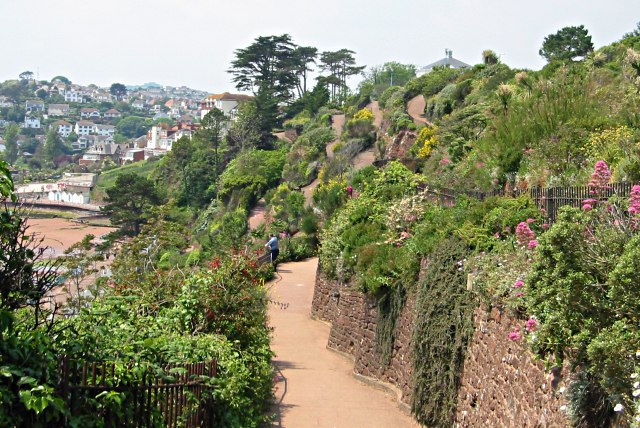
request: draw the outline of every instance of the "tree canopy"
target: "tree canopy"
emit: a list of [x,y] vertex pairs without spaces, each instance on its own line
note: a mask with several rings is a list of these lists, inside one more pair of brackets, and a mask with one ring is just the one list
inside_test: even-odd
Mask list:
[[564,61],[572,61],[577,58],[583,58],[588,54],[593,51],[594,47],[590,36],[583,24],[579,26],[574,26],[564,27],[556,33],[549,35],[544,39],[542,47],[539,51],[539,54],[550,62],[555,60]]
[[117,178],[114,186],[106,190],[107,195],[105,199],[106,204],[103,209],[110,217],[113,224],[122,226],[125,232],[132,233],[136,236],[140,231],[142,224],[146,223],[147,219],[146,213],[150,207],[159,205],[162,201],[160,196],[152,182],[148,179],[133,173],[126,173],[121,175]]

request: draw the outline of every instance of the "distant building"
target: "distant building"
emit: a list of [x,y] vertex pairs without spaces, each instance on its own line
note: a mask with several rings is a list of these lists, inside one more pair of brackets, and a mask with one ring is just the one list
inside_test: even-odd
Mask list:
[[74,132],[79,136],[88,135],[94,132],[95,132],[95,125],[93,122],[89,121],[85,121],[81,120],[82,121],[78,121],[75,125]]
[[114,136],[116,128],[112,125],[104,125],[99,124],[95,125],[95,133],[100,136]]
[[59,120],[55,122],[54,121],[53,125],[56,129],[58,134],[63,137],[65,138],[69,136],[73,130],[73,125],[70,123],[66,121],[62,120]]
[[115,163],[119,165],[125,149],[127,148],[122,145],[111,143],[99,143],[88,149],[79,161],[79,165],[86,165],[102,161],[109,158]]
[[9,98],[5,96],[0,96],[0,108],[9,107],[9,108],[14,106],[14,105],[13,101]]
[[226,92],[223,93],[210,95],[202,100],[200,108],[201,118],[204,118],[205,115],[214,108],[216,108],[221,111],[227,116],[233,119],[235,117],[239,103],[253,98],[251,96],[240,94],[233,94]]
[[41,128],[41,123],[39,118],[38,117],[26,115],[24,121],[23,127],[26,128],[38,129]]
[[101,116],[100,111],[96,108],[82,108],[80,112],[81,118],[100,118]]
[[25,104],[25,110],[28,112],[44,112],[45,108],[45,104],[44,101],[40,100],[27,100]]
[[70,108],[68,104],[49,104],[48,109],[47,111],[49,116],[68,116],[70,111]]
[[84,97],[82,93],[78,91],[74,90],[66,90],[64,94],[64,98],[66,102],[84,103]]
[[122,117],[122,116],[121,112],[116,109],[108,109],[104,114],[104,118],[110,118],[108,119],[114,118],[118,118]]
[[437,67],[444,67],[456,69],[461,68],[468,68],[472,66],[463,62],[452,57],[452,51],[448,49],[445,49],[445,58],[425,66],[421,68],[416,71],[416,76],[419,77],[430,72]]

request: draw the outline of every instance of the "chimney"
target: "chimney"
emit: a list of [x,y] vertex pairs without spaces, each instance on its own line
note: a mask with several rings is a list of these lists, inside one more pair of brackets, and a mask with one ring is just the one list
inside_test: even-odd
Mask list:
[[451,58],[452,58],[452,51],[450,50],[448,50],[448,57]]

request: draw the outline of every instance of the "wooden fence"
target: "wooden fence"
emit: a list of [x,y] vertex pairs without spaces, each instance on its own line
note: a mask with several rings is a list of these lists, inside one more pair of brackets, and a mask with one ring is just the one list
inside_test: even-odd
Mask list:
[[[66,357],[59,362],[60,382],[58,386],[59,393],[67,403],[71,416],[88,415],[102,419],[105,427],[167,427],[171,428],[178,427],[192,428],[212,426],[214,405],[212,398],[212,387],[204,383],[203,377],[212,377],[216,375],[217,366],[215,361],[186,364],[173,364],[165,367],[162,377],[148,371],[137,372],[132,368],[126,373],[115,373],[115,363],[93,363],[73,361]],[[95,401],[95,397],[102,394],[101,398]],[[128,377],[135,380],[125,381]]]
[[[547,218],[549,222],[554,222],[557,217],[560,207],[565,206],[582,207],[585,200],[594,198],[588,186],[573,186],[571,187],[557,187],[545,188],[537,187],[524,190],[513,190],[509,191],[501,190],[496,190],[488,192],[466,191],[455,191],[451,189],[443,188],[426,188],[432,200],[446,206],[453,206],[460,195],[465,195],[480,200],[484,200],[491,197],[498,196],[512,196],[516,197],[527,193],[537,205],[545,210]],[[627,182],[611,183],[606,189],[601,190],[598,199],[606,199],[610,197],[615,196],[622,198],[629,198],[632,186],[638,183]]]

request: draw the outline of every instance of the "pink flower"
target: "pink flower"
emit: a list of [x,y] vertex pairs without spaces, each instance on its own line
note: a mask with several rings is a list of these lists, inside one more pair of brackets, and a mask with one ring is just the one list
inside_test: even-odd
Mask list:
[[523,292],[519,292],[514,295],[516,296],[514,297],[519,298],[524,296],[524,293]]
[[590,194],[597,196],[601,195],[604,190],[610,188],[609,183],[611,179],[611,173],[608,166],[606,162],[601,160],[596,162],[594,167],[594,171],[591,175],[591,179],[588,185],[590,189]]
[[530,250],[536,248],[538,245],[538,241],[534,239],[535,240],[530,240],[528,244],[528,249]]
[[531,317],[527,320],[525,327],[525,328],[528,332],[532,332],[535,331],[538,325],[538,321],[535,318]]
[[524,286],[524,282],[521,280],[516,280],[514,284],[513,283],[513,288],[517,289],[522,287]]
[[536,220],[532,218],[529,218],[525,221],[529,224],[534,223]]
[[593,209],[592,205],[588,204],[583,204],[582,209],[582,210],[587,211],[589,211]]
[[545,223],[541,225],[542,229],[546,230],[549,229],[549,224],[547,223]]
[[516,228],[516,234],[519,245],[526,245],[530,241],[535,239],[535,234],[530,228],[527,222],[520,222]]
[[498,239],[500,238],[500,233],[498,232],[497,231],[494,235],[495,238]]
[[441,166],[442,165],[447,165],[451,163],[451,162],[448,158],[444,158],[439,162]]
[[640,185],[634,185],[631,190],[629,202],[629,207],[628,212],[633,216],[640,214]]
[[521,335],[520,333],[519,328],[516,327],[515,329],[508,334],[508,339],[512,341],[517,341],[521,339]]

